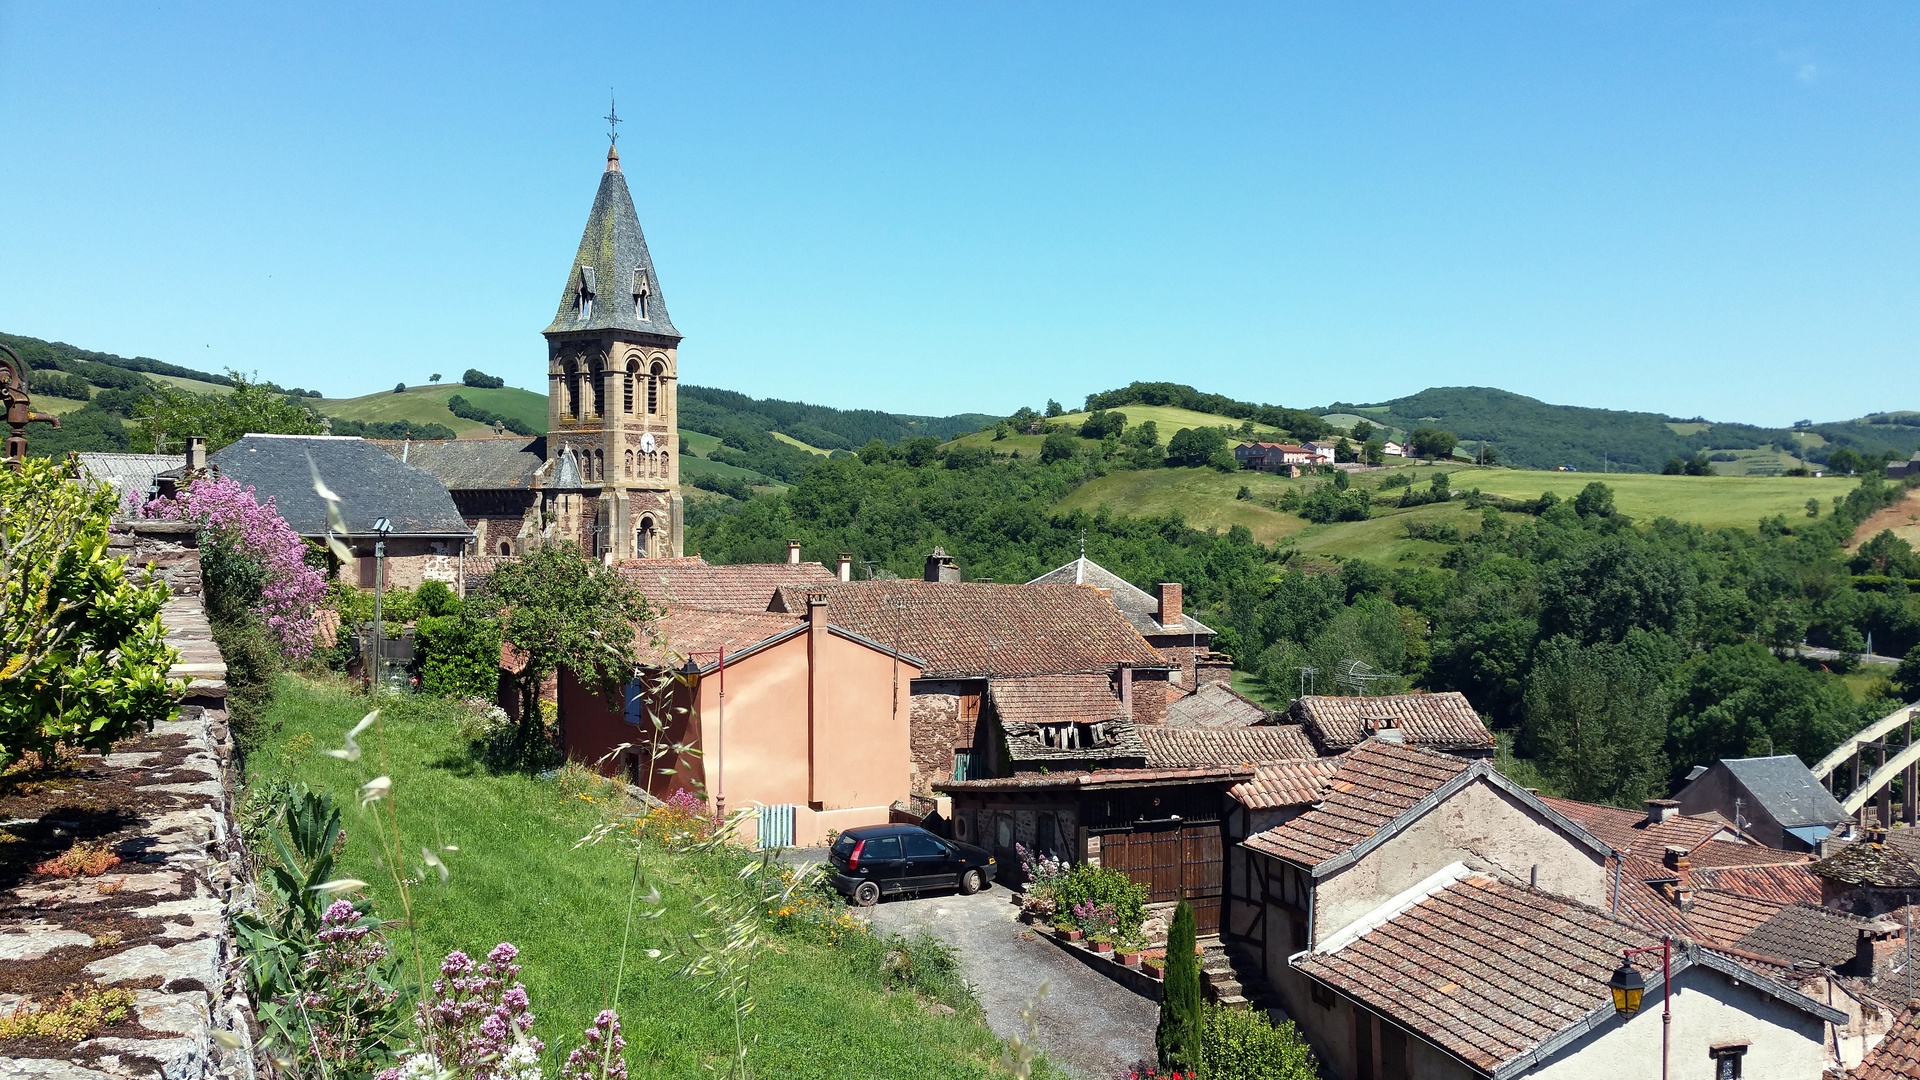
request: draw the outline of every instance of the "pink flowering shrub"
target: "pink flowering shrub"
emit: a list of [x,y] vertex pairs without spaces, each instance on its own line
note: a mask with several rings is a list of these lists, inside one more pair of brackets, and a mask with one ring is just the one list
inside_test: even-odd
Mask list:
[[173,498],[152,500],[142,510],[143,517],[191,522],[200,527],[204,565],[234,564],[241,568],[237,576],[257,578],[260,598],[250,608],[290,660],[305,660],[314,649],[314,621],[327,584],[320,573],[305,563],[305,543],[276,512],[271,496],[263,505],[255,499],[253,487],[243,488],[231,479],[210,477],[195,480]]
[[[544,1045],[529,1033],[535,1020],[525,986],[518,982],[517,947],[503,941],[478,965],[461,950],[449,954],[440,965],[441,976],[433,981],[431,993],[415,1004],[416,1043],[434,1057],[439,1067],[465,1080],[517,1080],[523,1063],[534,1063]],[[382,1080],[397,1080],[421,1055],[406,1054],[407,1064],[381,1074]]]
[[570,1054],[561,1075],[561,1080],[629,1080],[624,1057],[625,1039],[621,1036],[618,1015],[612,1010],[603,1010],[598,1016],[593,1026],[585,1032],[585,1043]]
[[304,984],[314,988],[300,994],[300,1005],[310,1027],[312,1053],[321,1061],[337,1068],[381,1053],[396,1021],[394,1006],[400,993],[389,984],[382,969],[389,952],[386,942],[348,900],[335,900],[324,912],[317,938],[321,946],[303,959]]

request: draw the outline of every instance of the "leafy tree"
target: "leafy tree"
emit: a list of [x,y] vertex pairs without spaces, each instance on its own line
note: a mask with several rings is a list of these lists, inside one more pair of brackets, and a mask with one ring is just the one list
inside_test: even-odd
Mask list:
[[1668,458],[1661,470],[1663,475],[1683,475],[1687,464],[1676,455]]
[[1074,436],[1066,432],[1057,431],[1048,434],[1043,442],[1040,454],[1040,463],[1045,464],[1071,460],[1077,451],[1079,442]]
[[1573,501],[1573,509],[1581,518],[1600,517],[1612,517],[1615,513],[1615,499],[1611,488],[1599,481],[1593,481],[1586,485],[1576,496]]
[[1696,454],[1685,463],[1683,469],[1686,476],[1709,476],[1714,474],[1711,464],[1705,454]]
[[462,383],[466,386],[479,389],[496,389],[504,387],[504,379],[486,374],[476,369],[469,368],[462,376]]
[[1695,575],[1680,557],[1628,534],[1604,537],[1581,547],[1540,575],[1541,629],[1547,635],[1564,634],[1583,644],[1605,641],[1623,641],[1635,628],[1685,638],[1691,629]]
[[1359,458],[1354,447],[1344,435],[1336,443],[1334,450],[1335,463],[1353,463]]
[[171,596],[165,584],[144,574],[129,574],[125,559],[108,555],[108,525],[117,503],[110,487],[77,479],[67,465],[29,459],[18,472],[0,468],[0,657],[0,765],[9,764],[28,752],[48,754],[63,746],[99,751],[151,721],[170,718],[177,685],[165,677],[178,654],[166,645],[160,612]]
[[912,468],[921,468],[935,461],[938,454],[939,440],[930,436],[920,436],[902,441],[895,450],[900,459]]
[[1046,418],[1054,418],[1065,414],[1061,405],[1057,400],[1049,399],[1046,404],[1045,411]]
[[393,393],[398,394],[404,393],[407,388],[403,380],[396,384]]
[[1564,635],[1545,641],[1534,661],[1525,692],[1522,748],[1568,798],[1632,807],[1656,793],[1664,793],[1667,765],[1664,749],[1668,708],[1660,672],[1643,665],[1626,643],[1583,646]]
[[1409,446],[1415,456],[1427,458],[1444,459],[1450,457],[1459,439],[1453,432],[1429,427],[1420,427],[1409,434]]
[[487,580],[481,603],[498,617],[502,638],[527,656],[527,663],[516,679],[521,705],[522,735],[535,736],[540,720],[537,696],[544,681],[564,666],[584,685],[610,696],[620,693],[637,663],[633,628],[654,618],[652,606],[630,581],[569,543],[541,546],[523,558],[504,563]]
[[1200,428],[1184,428],[1174,434],[1167,445],[1167,464],[1176,467],[1192,467],[1219,466],[1219,455],[1225,455],[1229,470],[1234,467],[1231,450],[1227,446],[1226,436],[1217,428],[1204,427]]
[[430,383],[439,383],[442,379],[442,375],[439,373],[432,373],[429,378]]
[[1816,518],[1819,516],[1820,508],[1819,500],[1816,498],[1809,498],[1805,505],[1807,517],[1812,518]]
[[1207,1005],[1200,1026],[1200,1075],[1210,1077],[1230,1077],[1236,1080],[1319,1080],[1318,1063],[1309,1044],[1301,1037],[1293,1020],[1274,1025],[1263,1011]]
[[947,469],[969,469],[982,468],[993,464],[993,453],[988,447],[960,445],[954,447],[947,452],[944,463]]
[[1757,642],[1722,645],[1687,661],[1673,677],[1669,754],[1676,770],[1726,757],[1796,754],[1806,761],[1816,761],[1867,720],[1882,711],[1878,702],[1857,703],[1840,678],[1779,659]]
[[144,443],[158,450],[162,445],[178,447],[187,436],[206,436],[208,453],[214,453],[246,434],[323,434],[319,417],[310,408],[293,402],[281,393],[236,370],[228,371],[234,390],[228,395],[198,395],[167,385],[155,386],[148,415],[141,418]]
[[1161,1068],[1171,1070],[1190,1070],[1199,1064],[1201,1037],[1200,1029],[1202,1006],[1199,959],[1196,953],[1196,926],[1190,904],[1183,898],[1177,905],[1167,941],[1164,983],[1159,1021],[1156,1033],[1156,1048]]
[[876,437],[859,450],[858,457],[864,463],[869,465],[882,463],[888,460],[890,452],[886,443]]
[[492,697],[497,688],[500,656],[501,634],[499,621],[465,612],[422,617],[416,624],[416,647],[420,655],[421,685],[428,692],[442,695]]
[[1378,438],[1371,438],[1363,443],[1361,455],[1365,463],[1372,466],[1379,466],[1383,464],[1385,455],[1384,446],[1384,441]]
[[1125,413],[1097,410],[1089,414],[1080,427],[1079,434],[1082,439],[1101,439],[1122,434],[1127,420]]
[[1912,701],[1920,699],[1920,644],[1907,653],[1891,678],[1891,684],[1902,696],[1905,700]]
[[1355,441],[1364,444],[1374,437],[1374,425],[1368,420],[1363,418],[1354,423],[1349,432],[1350,437]]

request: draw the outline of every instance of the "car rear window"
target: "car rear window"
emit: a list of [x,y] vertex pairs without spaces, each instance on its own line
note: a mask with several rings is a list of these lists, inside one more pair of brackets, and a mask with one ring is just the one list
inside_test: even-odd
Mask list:
[[902,858],[899,836],[886,836],[867,840],[863,853],[863,860],[897,860]]
[[832,853],[840,855],[850,855],[858,841],[852,836],[844,833],[837,838],[832,848]]
[[907,858],[937,858],[946,856],[946,849],[943,843],[932,835],[923,833],[908,833],[903,836]]

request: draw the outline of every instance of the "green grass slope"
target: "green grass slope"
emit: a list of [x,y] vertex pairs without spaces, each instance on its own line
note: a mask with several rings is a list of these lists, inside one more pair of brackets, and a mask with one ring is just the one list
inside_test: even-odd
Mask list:
[[436,423],[450,427],[462,438],[492,435],[492,426],[456,417],[447,407],[447,401],[457,393],[479,408],[520,420],[538,432],[546,431],[548,411],[547,396],[518,388],[478,389],[453,383],[410,387],[403,393],[384,392],[346,399],[315,399],[313,403],[325,415],[358,421]]
[[[573,848],[600,818],[593,804],[565,797],[557,783],[519,774],[496,774],[476,765],[432,699],[417,698],[386,710],[381,725],[360,737],[366,754],[355,764],[324,756],[363,714],[367,700],[333,684],[284,677],[266,720],[273,735],[250,759],[253,786],[278,774],[333,793],[348,837],[338,871],[369,882],[376,913],[392,920],[403,916],[391,875],[377,863],[373,831],[384,823],[389,805],[397,817],[405,851],[450,846],[450,882],[415,885],[414,917],[429,970],[452,949],[479,956],[503,940],[515,943],[540,1037],[547,1042],[546,1075],[552,1076],[600,1009],[614,1004],[621,1015],[633,1077],[692,1077],[725,1073],[733,1038],[730,1011],[667,963],[652,962],[646,949],[674,950],[686,934],[712,928],[697,908],[701,892],[718,888],[724,871],[712,863],[648,847],[642,865],[662,895],[662,916],[636,920],[621,999],[611,1003],[633,859],[619,842]],[[968,1001],[953,1015],[936,1015],[916,992],[886,990],[877,967],[857,951],[779,935],[756,959],[752,982],[758,1008],[747,1022],[754,1075],[799,1080],[985,1078],[1000,1046]],[[357,786],[383,773],[392,779],[392,801],[358,812]],[[412,965],[406,932],[394,928],[395,952]]]

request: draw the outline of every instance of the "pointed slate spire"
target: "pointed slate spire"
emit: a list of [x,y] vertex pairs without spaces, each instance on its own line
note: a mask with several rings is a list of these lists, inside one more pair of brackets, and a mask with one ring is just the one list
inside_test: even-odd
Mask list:
[[[610,148],[606,166],[554,320],[544,333],[615,329],[661,336],[677,342],[681,337],[668,316],[658,280],[616,152]],[[583,292],[591,304],[582,305]]]

